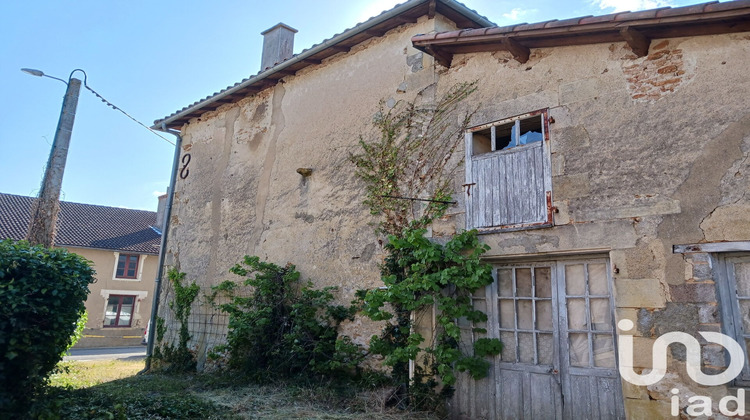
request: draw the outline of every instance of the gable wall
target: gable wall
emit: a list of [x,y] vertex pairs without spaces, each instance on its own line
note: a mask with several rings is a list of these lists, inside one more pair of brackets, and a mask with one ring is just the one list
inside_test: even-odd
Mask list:
[[[183,153],[191,153],[189,176],[176,184],[172,223],[169,235],[167,264],[187,273],[187,282],[195,280],[207,292],[211,285],[232,277],[227,271],[245,255],[255,255],[277,264],[295,263],[304,280],[310,279],[318,286],[338,286],[341,303],[349,303],[357,290],[380,286],[378,264],[383,252],[371,224],[374,220],[364,206],[362,186],[355,178],[347,156],[358,149],[359,135],[373,134],[371,122],[381,100],[411,100],[423,89],[435,81],[431,58],[412,48],[410,39],[414,34],[451,28],[447,20],[422,17],[416,24],[408,24],[353,48],[349,54],[341,54],[296,75],[257,95],[226,106],[193,121],[183,128]],[[196,327],[191,331],[200,358],[205,357],[205,352],[225,338],[224,315],[206,305],[196,305],[192,311]],[[362,325],[359,320],[346,331],[357,342],[364,344],[380,329],[372,324]],[[306,178],[295,172],[299,168],[312,168],[312,174]],[[171,312],[162,308],[162,315],[170,322]],[[162,296],[169,302],[171,291],[168,287]]]

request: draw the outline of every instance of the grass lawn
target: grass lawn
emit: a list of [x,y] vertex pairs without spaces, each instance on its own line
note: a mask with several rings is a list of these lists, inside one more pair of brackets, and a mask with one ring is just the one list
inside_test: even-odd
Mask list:
[[110,361],[64,362],[60,365],[65,371],[51,376],[49,393],[38,400],[34,410],[36,418],[45,419],[345,419],[431,420],[439,417],[426,413],[407,412],[383,407],[382,391],[356,391],[349,386],[303,386],[296,384],[274,385],[258,385],[241,382],[234,375],[200,374],[156,374],[136,375],[143,367],[143,361]]

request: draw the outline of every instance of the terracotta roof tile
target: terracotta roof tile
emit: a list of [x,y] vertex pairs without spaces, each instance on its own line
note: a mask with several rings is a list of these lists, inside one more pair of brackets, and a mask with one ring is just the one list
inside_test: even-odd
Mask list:
[[635,12],[628,12],[619,14],[615,19],[615,21],[627,21],[643,19],[651,19],[656,17],[658,12],[664,10],[669,9],[669,7],[665,7],[663,8],[653,9]]
[[728,10],[745,7],[750,7],[750,0],[734,0],[736,1],[726,2],[722,3],[716,2],[705,3],[704,12],[714,12]]
[[579,25],[583,25],[601,23],[614,21],[618,15],[623,13],[613,13],[611,14],[596,16],[591,16],[583,17],[578,23]]
[[557,21],[558,20],[552,20],[548,21],[540,22],[530,24],[518,25],[514,28],[514,31],[521,31],[532,30],[543,29],[548,26],[547,25]]
[[526,25],[526,23],[522,23],[520,24],[516,24],[500,27],[495,27],[489,28],[486,32],[486,34],[498,34],[512,32],[518,27],[522,25]]
[[[551,22],[550,22],[544,27],[547,28],[551,28],[569,26],[573,26],[578,25],[582,17],[577,17],[575,18],[566,19],[562,20],[558,20]],[[591,15],[583,17],[583,18],[592,17],[590,16]]]
[[[55,245],[60,246],[107,249],[158,255],[161,235],[151,228],[156,222],[156,212],[67,202],[61,202]],[[9,239],[20,240],[25,238],[29,223],[31,208],[34,198],[30,197],[0,193],[0,239]]]
[[691,14],[700,13],[704,12],[705,8],[708,3],[704,3],[702,4],[698,4],[675,8],[666,8],[660,9],[656,16],[660,18],[667,17],[684,15]]

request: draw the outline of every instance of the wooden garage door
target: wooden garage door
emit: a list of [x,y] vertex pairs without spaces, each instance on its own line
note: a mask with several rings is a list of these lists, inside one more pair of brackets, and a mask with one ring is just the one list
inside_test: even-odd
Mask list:
[[566,260],[525,264],[500,265],[495,270],[496,282],[475,294],[474,305],[488,314],[488,325],[463,325],[465,342],[480,338],[476,331],[487,330],[487,335],[500,338],[504,346],[502,353],[494,361],[488,378],[477,382],[462,375],[453,403],[453,412],[456,418],[515,419],[549,419],[554,418],[577,419],[619,419],[625,417],[619,377],[617,373],[610,271],[606,258],[585,260]]

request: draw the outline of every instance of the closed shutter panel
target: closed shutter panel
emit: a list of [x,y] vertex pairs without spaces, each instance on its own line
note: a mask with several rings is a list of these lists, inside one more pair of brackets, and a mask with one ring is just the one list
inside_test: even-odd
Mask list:
[[476,228],[503,227],[547,222],[547,204],[545,184],[545,171],[543,141],[523,146],[479,155],[471,157],[470,179],[467,183],[473,183],[468,200],[467,211],[469,227]]

